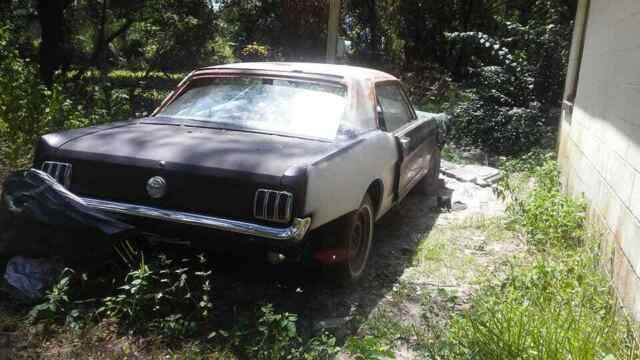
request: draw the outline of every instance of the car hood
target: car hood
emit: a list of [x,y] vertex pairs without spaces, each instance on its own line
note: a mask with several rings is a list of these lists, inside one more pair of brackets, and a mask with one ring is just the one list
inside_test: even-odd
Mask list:
[[140,121],[85,134],[68,141],[60,146],[60,155],[89,160],[121,163],[142,164],[149,166],[202,168],[212,171],[217,169],[226,172],[282,177],[289,168],[304,166],[318,160],[334,149],[334,143],[251,132],[189,126],[181,126],[177,124],[162,124]]

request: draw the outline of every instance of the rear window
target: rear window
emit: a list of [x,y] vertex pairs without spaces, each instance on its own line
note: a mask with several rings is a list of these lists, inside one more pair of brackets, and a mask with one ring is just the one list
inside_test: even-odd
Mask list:
[[161,111],[158,115],[175,119],[191,120],[210,124],[214,126],[233,129],[246,129],[272,133],[331,140],[335,139],[345,111],[347,90],[344,86],[336,84],[284,79],[276,79],[253,77],[233,77],[196,80],[187,91]]

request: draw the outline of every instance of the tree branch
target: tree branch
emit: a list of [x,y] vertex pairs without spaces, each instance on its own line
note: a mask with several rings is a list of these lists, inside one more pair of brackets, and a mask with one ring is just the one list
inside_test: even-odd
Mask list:
[[128,18],[126,22],[117,30],[108,37],[106,39],[104,45],[108,45],[109,44],[113,41],[119,36],[126,32],[133,24],[136,21],[132,18]]

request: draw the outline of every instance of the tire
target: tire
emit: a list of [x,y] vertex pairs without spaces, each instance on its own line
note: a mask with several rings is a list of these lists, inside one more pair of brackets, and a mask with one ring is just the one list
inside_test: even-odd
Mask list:
[[335,233],[337,243],[341,248],[346,249],[346,259],[342,262],[331,265],[326,269],[329,274],[329,277],[340,285],[347,285],[355,283],[361,278],[365,271],[370,256],[370,252],[373,240],[374,223],[375,219],[373,202],[367,193],[360,206],[359,209],[348,215],[341,221],[336,224]]
[[435,151],[433,155],[433,159],[430,165],[430,168],[428,172],[418,183],[415,187],[418,192],[424,195],[432,195],[437,189],[439,179],[441,159],[441,151],[439,147]]

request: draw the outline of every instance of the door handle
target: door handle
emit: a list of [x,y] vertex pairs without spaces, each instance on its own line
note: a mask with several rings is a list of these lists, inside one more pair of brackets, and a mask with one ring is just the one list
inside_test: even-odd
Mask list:
[[401,136],[399,139],[401,147],[404,153],[408,153],[411,141],[411,139],[410,138],[405,136]]

